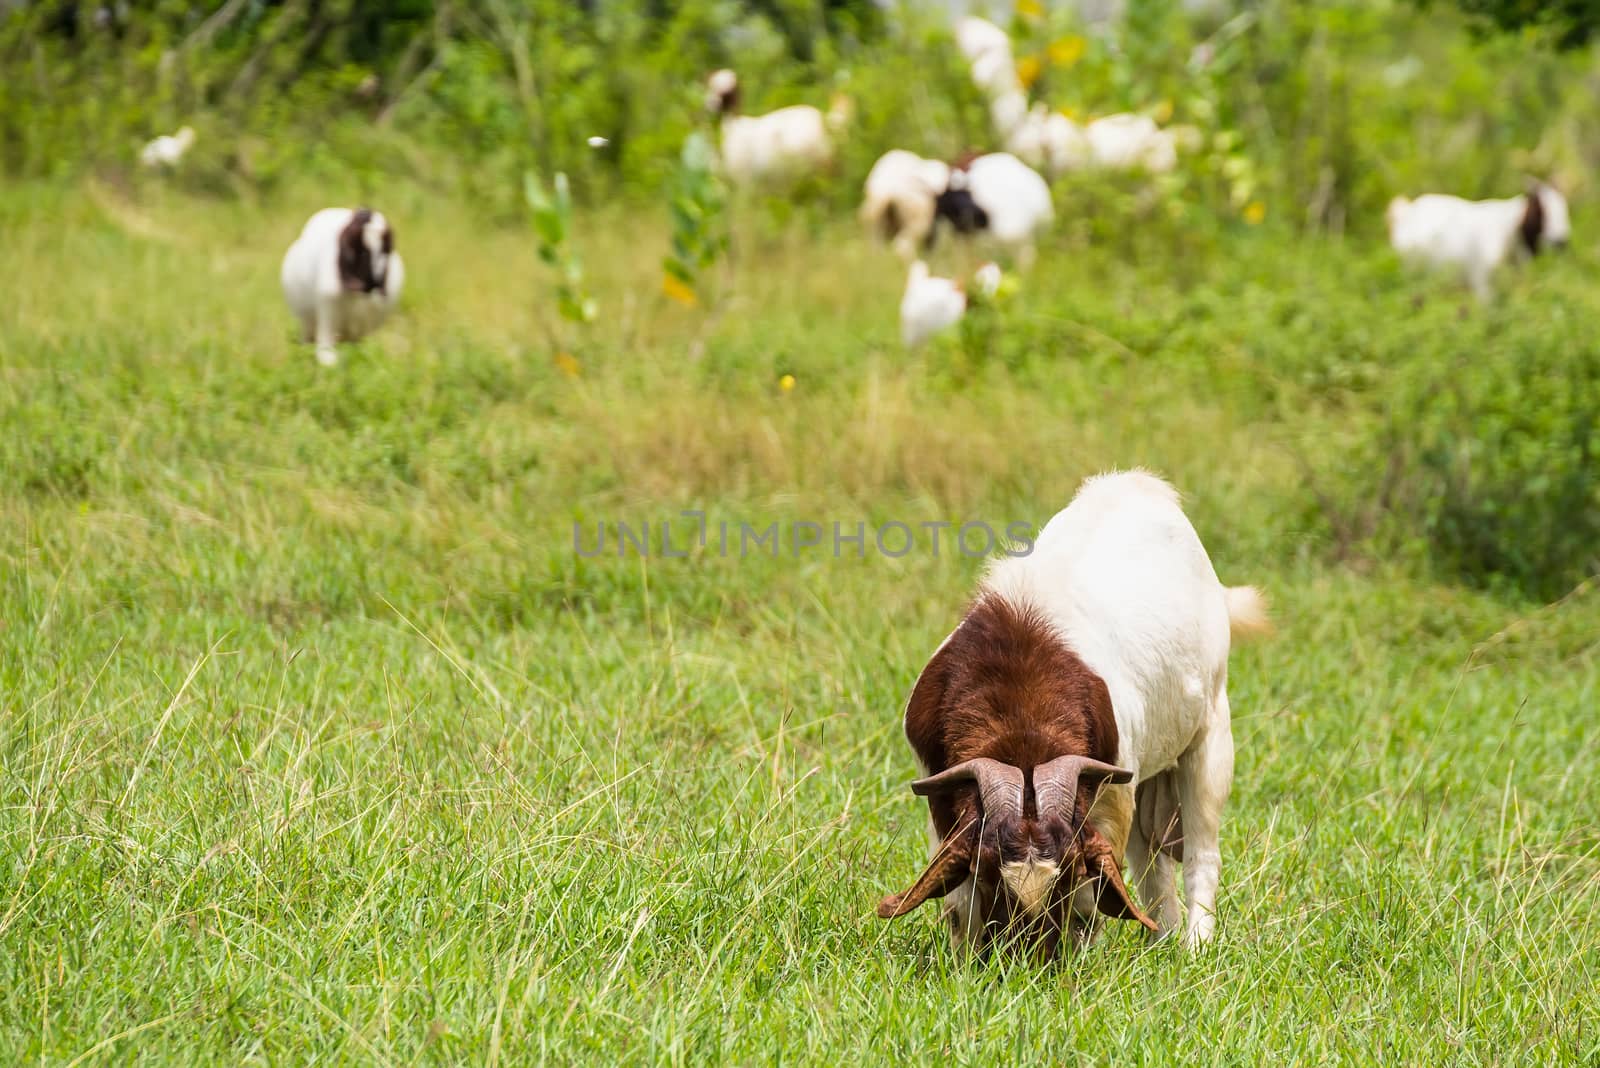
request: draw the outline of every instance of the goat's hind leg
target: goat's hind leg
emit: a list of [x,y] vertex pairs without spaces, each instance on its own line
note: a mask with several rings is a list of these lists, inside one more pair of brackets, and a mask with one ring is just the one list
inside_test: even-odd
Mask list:
[[1220,873],[1220,851],[1219,838],[1221,815],[1231,788],[1234,755],[1228,700],[1224,689],[1217,694],[1211,721],[1180,758],[1177,767],[1177,788],[1182,827],[1184,891],[1188,919],[1183,943],[1191,948],[1209,940],[1215,931],[1215,906]]
[[1137,792],[1136,809],[1127,849],[1129,870],[1137,882],[1140,898],[1164,938],[1180,925],[1182,914],[1175,887],[1176,861],[1159,847],[1170,826],[1177,822],[1176,773],[1170,770],[1140,783]]

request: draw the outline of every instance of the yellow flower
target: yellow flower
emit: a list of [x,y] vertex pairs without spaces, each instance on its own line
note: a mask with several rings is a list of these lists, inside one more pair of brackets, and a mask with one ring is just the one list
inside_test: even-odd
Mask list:
[[785,392],[793,390],[796,384],[796,380],[794,375],[786,373],[780,377],[779,382],[780,389]]
[[1156,104],[1151,117],[1159,124],[1166,124],[1171,118],[1174,111],[1174,107],[1173,102],[1169,99],[1163,99]]
[[1251,200],[1243,210],[1243,217],[1249,225],[1258,225],[1263,221],[1266,215],[1266,206],[1260,200]]
[[1049,45],[1047,50],[1048,58],[1053,65],[1060,67],[1069,67],[1076,63],[1083,55],[1086,45],[1084,38],[1073,34],[1056,40]]
[[1016,13],[1025,19],[1034,20],[1040,19],[1043,15],[1043,5],[1042,0],[1017,0],[1015,7]]
[[570,377],[576,377],[580,374],[581,368],[577,359],[570,352],[562,351],[555,355],[555,364],[560,371]]
[[1038,57],[1030,55],[1022,58],[1017,65],[1017,76],[1024,88],[1031,88],[1038,79],[1042,69],[1042,64]]
[[669,274],[662,277],[662,289],[666,296],[687,307],[696,307],[698,298],[692,289],[676,278]]

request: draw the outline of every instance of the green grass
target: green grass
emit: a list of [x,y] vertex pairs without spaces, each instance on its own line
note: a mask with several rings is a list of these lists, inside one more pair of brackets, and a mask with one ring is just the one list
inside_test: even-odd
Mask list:
[[[1516,301],[1462,317],[1458,292],[1406,279],[1375,250],[1241,230],[1193,248],[1164,231],[1091,242],[1070,222],[1027,281],[987,362],[942,345],[910,358],[895,345],[899,268],[844,226],[742,236],[728,305],[712,318],[658,296],[660,222],[623,213],[584,218],[579,238],[605,311],[571,378],[552,360],[547,283],[527,234],[493,230],[422,189],[386,191],[412,284],[399,319],[329,373],[290,340],[275,281],[280,252],[321,197],[224,204],[161,192],[22,186],[0,196],[0,831],[0,1061],[7,1063],[1177,1063],[1593,1064],[1600,1055],[1600,829],[1597,818],[1600,597],[1585,590],[1554,606],[1440,583],[1413,562],[1340,555],[1314,493],[1397,361],[1470,359],[1476,345],[1587,300],[1586,263],[1546,264],[1513,280]],[[1090,953],[1049,968],[952,957],[931,910],[885,925],[871,909],[919,870],[926,839],[899,712],[916,672],[955,619],[981,565],[962,556],[579,558],[572,523],[661,521],[691,506],[727,522],[1045,520],[1095,469],[1149,465],[1176,481],[1224,579],[1267,589],[1281,630],[1233,659],[1237,776],[1225,824],[1220,940],[1196,956],[1113,929]]]

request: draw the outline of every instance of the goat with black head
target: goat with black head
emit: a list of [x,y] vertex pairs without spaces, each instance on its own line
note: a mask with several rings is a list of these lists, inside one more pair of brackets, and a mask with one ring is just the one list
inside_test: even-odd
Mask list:
[[[883,898],[877,913],[887,919],[906,914],[933,898],[945,898],[954,941],[981,949],[998,939],[1020,938],[1050,956],[1066,934],[1079,941],[1092,937],[1101,916],[1132,920],[1157,933],[1179,924],[1171,863],[1183,859],[1190,945],[1211,936],[1220,857],[1216,836],[1233,769],[1226,676],[1230,634],[1264,629],[1265,609],[1253,588],[1222,586],[1170,486],[1151,475],[1135,472],[1094,478],[1043,530],[1029,553],[996,562],[969,612],[924,668],[906,708],[905,733],[926,775],[912,785],[928,802],[935,850],[929,864],[908,890]],[[1146,909],[1136,905],[1121,874],[1125,852],[1139,875]]]
[[[958,234],[969,235],[988,229],[990,222],[988,213],[977,202],[968,188],[946,188],[937,195],[935,202],[935,218],[947,221]],[[934,233],[930,230],[927,244],[932,245]]]
[[1044,179],[1014,156],[1003,152],[964,156],[951,166],[946,187],[936,196],[935,218],[947,221],[959,235],[981,234],[1013,261],[1013,265],[1026,268],[1034,258],[1036,241],[1054,221],[1050,190]]

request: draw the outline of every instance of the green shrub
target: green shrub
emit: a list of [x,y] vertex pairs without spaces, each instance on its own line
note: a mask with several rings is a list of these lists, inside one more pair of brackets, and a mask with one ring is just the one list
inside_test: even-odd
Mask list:
[[1319,465],[1340,488],[1323,502],[1337,535],[1346,542],[1364,541],[1373,553],[1406,556],[1445,577],[1485,586],[1508,586],[1543,599],[1557,597],[1600,569],[1600,351],[1580,317],[1551,308],[1540,321],[1525,328],[1505,318],[1461,328],[1469,344],[1455,345],[1447,336],[1440,351],[1425,352],[1391,377],[1390,389],[1349,450],[1325,442]]

